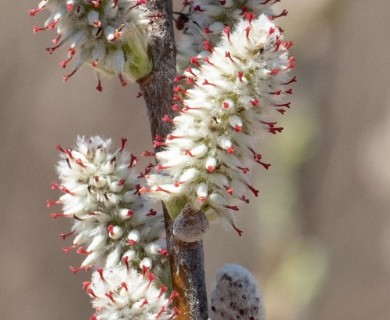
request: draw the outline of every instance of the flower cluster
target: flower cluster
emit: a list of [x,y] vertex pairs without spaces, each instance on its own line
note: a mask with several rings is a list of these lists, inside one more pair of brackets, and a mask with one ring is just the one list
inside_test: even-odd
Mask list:
[[157,173],[148,177],[149,189],[144,191],[149,192],[153,197],[167,201],[180,197],[191,203],[195,209],[199,209],[205,212],[209,219],[219,216],[225,217],[237,231],[241,233],[235,226],[233,213],[240,209],[231,202],[236,199],[248,203],[247,190],[257,196],[259,192],[250,183],[246,175],[249,170],[247,163],[248,158],[268,169],[269,165],[263,161],[261,155],[254,150],[253,141],[261,131],[267,131],[274,134],[283,130],[272,120],[276,112],[283,113],[290,107],[287,97],[293,92],[289,85],[296,80],[288,75],[289,70],[294,67],[294,57],[289,57],[288,50],[292,43],[284,40],[281,30],[265,14],[256,19],[241,20],[234,32],[225,32],[220,43],[208,58],[192,58],[192,66],[188,67],[183,76],[175,80],[182,82],[175,89],[174,99],[177,103],[172,107],[181,114],[172,119],[167,116],[163,118],[174,125],[174,130],[163,140],[158,137],[155,141],[155,146],[164,146],[165,150],[156,154],[158,160]]
[[[238,21],[247,16],[257,17],[263,14],[273,17],[271,7],[275,3],[280,2],[280,0],[196,0],[192,2],[185,2],[185,6],[183,9],[189,8],[186,17],[186,23],[180,28],[184,31],[181,43],[178,46],[178,63],[179,67],[187,67],[189,58],[200,55],[204,57],[210,54],[210,49],[218,43],[221,37],[222,33],[233,31]],[[281,15],[286,15],[288,11],[283,11]]]
[[226,264],[217,271],[216,284],[211,296],[211,319],[215,320],[234,319],[239,319],[264,320],[264,309],[262,297],[257,287],[256,281],[250,272],[242,266],[233,264]]
[[57,167],[60,183],[54,182],[52,188],[59,189],[63,194],[58,201],[48,201],[48,206],[56,204],[62,204],[64,213],[53,213],[51,217],[65,216],[73,219],[73,225],[71,233],[60,235],[64,239],[71,234],[75,234],[72,247],[64,248],[65,252],[73,250],[86,257],[79,268],[72,268],[75,272],[81,269],[87,269],[93,266],[111,268],[124,259],[140,269],[153,269],[153,264],[157,269],[165,260],[166,250],[162,236],[164,228],[162,216],[155,211],[150,203],[141,198],[139,191],[141,187],[133,168],[137,160],[135,156],[131,155],[124,150],[126,140],[122,138],[122,146],[115,151],[111,152],[111,141],[96,136],[88,139],[79,136],[76,148],[72,149],[65,149],[59,146],[62,156]]
[[33,32],[56,29],[58,36],[53,40],[54,46],[46,49],[50,54],[60,47],[68,45],[67,58],[59,64],[65,69],[70,61],[74,59],[73,70],[63,78],[66,82],[85,63],[91,65],[95,70],[98,81],[97,90],[102,91],[100,74],[111,76],[117,75],[123,86],[127,84],[126,78],[132,80],[141,78],[151,72],[151,63],[148,58],[146,37],[143,30],[149,21],[146,0],[42,0],[39,4],[37,9],[30,10],[29,14],[33,16],[39,12],[45,10],[49,11],[50,15],[45,22],[43,27],[34,27]]
[[107,269],[98,269],[92,275],[92,281],[84,283],[84,289],[89,294],[92,299],[92,303],[96,313],[89,319],[94,320],[124,320],[128,319],[139,320],[166,320],[173,319],[179,310],[171,307],[171,303],[178,294],[174,291],[168,299],[165,294],[167,287],[163,285],[158,289],[155,283],[157,281],[153,273],[147,272],[142,274],[124,264],[120,264],[113,268]]

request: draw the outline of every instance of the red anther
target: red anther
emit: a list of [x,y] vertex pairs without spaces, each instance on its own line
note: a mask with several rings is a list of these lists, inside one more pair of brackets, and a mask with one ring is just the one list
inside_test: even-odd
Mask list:
[[279,15],[274,15],[270,16],[270,18],[275,19],[283,16],[287,16],[288,12],[285,8]]
[[147,156],[151,156],[155,157],[156,155],[156,153],[148,151],[143,151],[141,155],[146,157]]
[[239,198],[240,200],[248,204],[249,204],[249,199],[244,196],[246,195],[241,195]]
[[184,151],[186,156],[187,155],[191,157],[195,157],[194,156],[189,149],[185,149]]
[[170,108],[174,111],[181,111],[181,109],[179,105],[175,104]]
[[248,25],[245,30],[246,34],[246,37],[248,40],[250,32],[251,31],[251,27]]
[[107,231],[110,235],[113,235],[113,230],[114,226],[111,224],[109,225],[108,225],[106,229]]
[[229,154],[234,154],[235,152],[235,148],[234,147],[230,147],[226,149],[226,152]]
[[198,86],[196,82],[197,81],[196,79],[192,77],[188,77],[186,83],[186,84],[196,86]]
[[199,64],[199,61],[197,57],[192,57],[190,60],[191,64],[197,65],[198,67],[202,66]]
[[288,61],[288,65],[285,67],[288,69],[294,68],[295,66],[295,57],[290,57]]
[[234,129],[236,132],[241,132],[242,130],[242,126],[236,125]]
[[81,159],[76,159],[75,162],[79,165],[84,168],[86,168],[86,166],[82,161]]
[[275,32],[275,28],[271,27],[270,28],[268,34],[271,35]]
[[173,88],[174,92],[185,94],[188,92],[184,89],[184,88],[179,85],[177,86],[176,86]]
[[121,145],[119,151],[123,151],[125,147],[127,140],[127,138],[122,137],[121,140]]
[[230,105],[228,102],[224,102],[223,104],[223,108],[226,109],[227,109],[231,106]]
[[142,265],[142,270],[143,276],[145,276],[147,272],[148,272],[150,268],[144,265]]
[[89,320],[97,320],[97,318],[95,314],[94,314],[90,316]]
[[135,167],[138,161],[138,159],[135,155],[131,154],[130,156],[130,160],[128,168],[132,168]]
[[51,184],[51,188],[52,190],[56,190],[59,189],[60,185],[55,181],[54,180]]
[[118,76],[119,79],[122,87],[128,86],[127,85],[127,81],[124,79],[122,74],[120,73]]
[[72,231],[68,233],[61,233],[60,236],[62,239],[63,240],[64,240],[70,236],[75,232],[73,231]]
[[138,242],[134,240],[129,240],[127,241],[128,245],[133,246],[137,244]]
[[45,8],[38,8],[34,9],[28,10],[28,12],[30,16],[34,16],[39,12],[43,10]]
[[90,286],[91,285],[91,281],[84,281],[82,284],[83,290],[87,290]]
[[149,303],[146,298],[141,305],[140,307],[143,307]]
[[293,93],[293,89],[289,89],[283,92],[286,94],[292,94]]
[[239,229],[234,225],[232,225],[233,228],[238,234],[240,237],[242,235],[243,231]]
[[[96,298],[97,298],[97,297],[94,292],[91,288],[88,288],[86,291],[91,297]],[[93,315],[90,319],[90,320],[93,319],[93,320],[98,319],[94,316]]]
[[179,296],[179,293],[176,291],[172,291],[172,292],[168,300],[170,301],[168,302],[171,302]]
[[102,92],[103,89],[100,78],[98,81],[97,87],[96,85],[96,90],[100,92]]
[[224,6],[226,4],[226,0],[220,0],[219,2],[221,6]]
[[179,82],[187,77],[185,76],[175,76],[174,79],[174,83]]
[[67,216],[63,213],[51,213],[51,218],[55,219],[59,217],[65,217]]
[[249,172],[249,168],[245,167],[236,167],[239,169],[244,173],[242,174],[247,174],[245,173]]
[[82,270],[87,270],[87,267],[76,267],[70,266],[69,268],[72,273],[75,274]]
[[162,306],[160,310],[156,316],[156,319],[159,319],[164,312],[166,311],[165,306]]
[[174,123],[173,119],[171,118],[166,114],[165,114],[162,119],[162,121],[172,123]]
[[59,35],[51,41],[53,42],[51,43],[58,44],[62,36],[61,34]]
[[73,245],[71,246],[62,248],[63,251],[67,254],[78,246],[74,245]]
[[164,248],[160,250],[160,254],[165,257],[169,256],[168,255],[168,252],[166,248]]
[[168,289],[167,286],[166,287],[163,283],[160,288],[160,294],[159,292],[158,298],[159,298],[164,295],[164,294],[167,290]]
[[255,197],[258,197],[259,192],[260,191],[256,189],[252,186],[248,184],[245,185],[251,190]]
[[249,21],[250,24],[252,21],[253,20],[256,18],[255,14],[253,12],[249,12],[247,10],[244,14],[244,19]]
[[138,92],[136,98],[139,98],[143,96],[144,95],[140,92]]
[[148,213],[147,212],[146,216],[153,216],[157,215],[157,211],[153,209],[150,209]]
[[85,254],[87,255],[91,253],[92,252],[87,251],[85,248],[81,247],[79,247],[76,251],[77,254]]
[[68,59],[65,60],[60,62],[60,64],[62,68],[66,68],[67,64],[72,60],[73,56],[72,54]]
[[280,69],[276,68],[270,71],[270,75],[277,75],[280,71]]
[[56,46],[48,48],[46,48],[46,51],[50,52],[48,53],[51,54],[63,44],[62,40],[61,42],[59,42]]
[[284,46],[286,50],[287,48],[287,50],[292,47],[294,43],[292,42],[294,41],[287,41],[289,42],[284,42]]
[[204,41],[203,42],[203,49],[212,53],[213,51],[213,47],[210,41],[206,40]]
[[213,166],[208,166],[207,168],[208,172],[213,173],[215,171],[215,167]]
[[69,78],[73,76],[78,70],[78,68],[75,68],[72,72],[67,75],[63,76],[63,79],[65,82],[69,80]]
[[229,26],[225,26],[223,30],[223,31],[226,35],[229,41],[230,41],[230,35],[231,31],[230,33],[230,28]]
[[206,200],[207,198],[204,196],[199,196],[197,199],[197,201],[201,204],[203,204]]
[[167,136],[167,140],[171,140],[184,138],[181,136],[176,136],[171,134]]
[[253,99],[252,101],[251,99],[251,103],[253,107],[257,107],[259,105],[260,101],[257,99]]
[[234,190],[232,190],[234,189],[228,186],[224,186],[225,189],[228,194],[232,195]]
[[[156,168],[158,172],[159,171],[165,170],[171,168],[168,166],[162,166],[160,163],[159,166],[158,164]],[[158,186],[157,191],[163,191],[160,186],[159,188]]]
[[271,134],[281,133],[283,131],[283,127],[270,127],[268,130],[268,132],[273,133]]
[[116,157],[113,157],[109,162],[112,164],[114,164],[116,161]]
[[230,209],[234,211],[239,211],[239,208],[236,206],[227,205],[223,207]]
[[48,208],[52,206],[57,205],[63,203],[59,200],[47,200],[47,206]]
[[104,272],[103,268],[98,268],[96,271],[98,272],[102,281],[106,281],[105,280],[103,273]]
[[71,3],[70,3],[66,5],[67,11],[70,12],[74,9],[74,5]]
[[233,58],[231,57],[231,53],[229,51],[225,51],[225,57],[229,59],[233,62],[234,62]]
[[128,287],[126,283],[124,282],[122,282],[121,285],[122,289],[123,288],[127,291],[128,291]]
[[240,82],[243,82],[243,79],[242,81],[244,74],[244,72],[243,71],[239,71],[238,73],[238,77]]
[[273,106],[282,107],[290,108],[291,102],[286,102],[288,103],[280,104],[276,104]]
[[206,26],[203,30],[203,31],[207,36],[207,34],[211,34],[212,33],[210,29],[208,29],[210,28]]
[[176,307],[175,307],[173,311],[173,312],[172,316],[167,320],[171,320],[173,319],[182,312]]
[[265,0],[264,2],[260,3],[260,4],[264,5],[270,2],[271,1],[273,0]]
[[185,70],[185,72],[189,72],[191,74],[196,78],[198,76],[193,72],[191,67],[187,67]]
[[279,50],[280,46],[284,43],[283,42],[278,35],[276,38],[275,46],[275,50],[274,50],[275,52]]
[[127,271],[129,270],[129,261],[127,260],[129,260],[128,256],[124,256],[126,257],[123,257],[121,261],[126,265]]
[[288,85],[292,83],[297,82],[296,76],[295,75],[292,79],[285,83],[282,84],[284,85]]
[[284,32],[284,29],[279,26],[277,26],[277,28],[281,34],[282,33]]
[[147,275],[149,282],[149,284],[147,285],[149,285],[155,281],[156,277],[152,272],[148,272]]
[[109,293],[105,293],[105,296],[109,298],[114,304],[115,302],[115,300],[113,296],[114,293],[111,291],[107,292]]
[[197,107],[190,107],[186,105],[186,107],[185,105],[181,111],[184,112],[188,111],[189,110],[198,110],[201,108]]
[[209,57],[205,57],[204,56],[203,61],[206,62],[211,65],[213,66],[215,65],[211,62]]
[[283,90],[276,90],[278,91],[271,92],[268,94],[275,95],[281,95],[282,91]]
[[99,0],[95,0],[91,1],[92,5],[96,8],[98,8],[100,5],[101,1]]
[[197,12],[195,11],[201,12],[206,11],[199,6],[201,5],[195,5],[197,6],[193,7],[193,11],[194,11]]
[[173,101],[178,101],[182,102],[183,100],[178,94],[174,94],[173,97]]
[[203,85],[208,85],[215,86],[216,88],[217,85],[208,81],[206,78],[202,84]]

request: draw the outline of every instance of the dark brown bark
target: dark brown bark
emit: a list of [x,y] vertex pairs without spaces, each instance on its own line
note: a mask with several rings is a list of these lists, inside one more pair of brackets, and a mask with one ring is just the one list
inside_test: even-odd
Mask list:
[[[165,136],[169,133],[170,127],[162,121],[162,117],[166,114],[173,116],[172,106],[173,80],[176,72],[175,59],[175,46],[173,28],[172,5],[171,1],[155,0],[149,2],[149,6],[155,13],[156,17],[150,27],[151,42],[150,49],[154,67],[152,74],[148,77],[139,82],[141,90],[146,102],[153,138],[156,134]],[[189,319],[204,320],[208,319],[207,297],[204,270],[204,258],[202,241],[186,243],[174,238],[172,230],[172,220],[164,205],[164,213],[166,228],[167,247],[170,261],[173,287],[180,295],[176,300],[176,306],[181,311],[177,319],[182,320]]]

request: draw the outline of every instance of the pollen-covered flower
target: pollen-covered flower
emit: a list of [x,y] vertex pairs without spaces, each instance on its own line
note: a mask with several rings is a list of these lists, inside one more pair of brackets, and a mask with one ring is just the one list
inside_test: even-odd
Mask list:
[[127,84],[126,79],[135,80],[147,75],[151,70],[151,65],[147,52],[147,42],[143,30],[149,21],[148,12],[145,5],[146,0],[42,0],[37,8],[29,11],[31,17],[41,11],[47,11],[51,13],[42,27],[34,26],[33,32],[45,30],[57,30],[58,36],[53,39],[54,46],[46,49],[50,54],[60,47],[68,47],[67,58],[59,64],[65,69],[70,62],[74,60],[71,72],[64,77],[65,82],[85,63],[90,65],[95,69],[98,81],[97,90],[102,91],[100,75],[118,76],[123,86]]
[[134,269],[130,268],[124,264],[121,264],[109,269],[99,269],[92,274],[92,281],[84,283],[84,288],[93,300],[92,303],[96,313],[89,319],[94,320],[125,320],[129,319],[136,320],[165,320],[174,319],[179,311],[170,305],[177,295],[174,291],[168,299],[166,296],[167,287],[161,283],[158,289],[155,276],[151,272],[142,273],[138,272]]
[[[209,55],[211,50],[219,41],[223,33],[228,33],[233,31],[238,21],[247,16],[259,17],[262,14],[267,14],[268,16],[277,17],[272,15],[272,11],[271,6],[281,0],[196,0],[192,2],[185,2],[186,6],[182,9],[184,10],[187,6],[189,11],[186,17],[186,23],[181,28],[183,31],[182,41],[178,44],[178,63],[179,67],[188,66],[190,58],[199,55],[203,57]],[[282,15],[286,15],[288,11],[283,11]]]
[[234,264],[226,264],[217,271],[216,282],[211,298],[211,319],[216,320],[234,319],[263,320],[264,318],[264,309],[262,297],[257,287],[256,281],[250,272],[242,266]]
[[155,197],[168,202],[179,197],[184,198],[191,203],[195,210],[203,210],[210,219],[219,216],[225,217],[237,231],[241,233],[235,226],[233,213],[239,210],[233,200],[249,203],[248,193],[258,196],[259,191],[252,186],[246,174],[249,170],[248,162],[253,161],[267,169],[270,165],[263,161],[261,155],[254,150],[253,141],[262,132],[278,133],[283,130],[272,120],[277,113],[283,114],[290,106],[288,96],[293,92],[289,85],[296,80],[287,74],[294,65],[294,57],[289,57],[288,49],[292,44],[284,40],[280,29],[266,16],[262,15],[259,19],[241,21],[234,32],[224,34],[221,42],[213,51],[210,57],[194,60],[192,66],[186,69],[183,77],[177,78],[184,84],[176,86],[174,98],[177,104],[172,107],[181,114],[172,119],[167,117],[163,118],[174,125],[174,130],[163,140],[159,139],[155,140],[155,146],[164,146],[165,150],[156,154],[159,164],[156,169],[160,174],[148,176],[150,188],[146,191]]
[[48,206],[59,204],[63,205],[63,213],[53,213],[52,218],[63,216],[74,219],[71,233],[60,235],[64,239],[73,233],[75,236],[72,247],[64,248],[65,253],[74,250],[79,254],[85,255],[85,259],[79,268],[71,268],[74,272],[94,266],[111,268],[124,259],[129,263],[142,270],[154,270],[164,264],[166,252],[165,242],[162,238],[164,228],[162,216],[153,209],[151,203],[142,198],[139,192],[141,187],[133,168],[137,160],[135,156],[131,155],[124,150],[126,140],[122,138],[122,145],[115,151],[111,151],[111,140],[105,140],[97,136],[89,139],[80,136],[77,141],[77,146],[73,149],[58,148],[61,152],[61,158],[57,167],[60,183],[53,183],[52,188],[59,189],[63,194],[58,201],[48,201]]

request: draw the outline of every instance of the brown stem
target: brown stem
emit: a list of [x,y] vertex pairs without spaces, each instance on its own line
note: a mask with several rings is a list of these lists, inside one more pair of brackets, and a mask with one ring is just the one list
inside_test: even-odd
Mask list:
[[[176,72],[175,53],[175,46],[173,30],[172,2],[168,0],[148,0],[148,6],[156,17],[150,27],[150,36],[151,40],[150,51],[153,61],[153,71],[151,75],[139,82],[146,104],[153,137],[157,134],[165,136],[170,132],[170,126],[162,121],[162,117],[166,114],[174,117],[172,109],[173,81]],[[178,292],[179,296],[176,300],[176,306],[181,311],[176,320],[208,320],[207,295],[205,281],[203,248],[202,241],[186,243],[174,238],[172,227],[172,220],[164,205],[164,210],[167,244],[171,268],[173,290]]]

